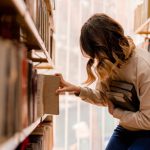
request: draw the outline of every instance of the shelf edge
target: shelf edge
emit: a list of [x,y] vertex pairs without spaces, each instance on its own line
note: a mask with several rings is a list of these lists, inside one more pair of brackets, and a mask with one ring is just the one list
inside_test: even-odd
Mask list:
[[10,149],[8,150],[13,150],[22,142],[23,142],[24,139],[29,136],[32,132],[39,124],[45,120],[47,116],[49,116],[48,114],[44,114],[43,116],[39,118],[33,123],[26,128],[21,131],[16,133],[11,137],[7,139],[2,143],[0,145],[0,150],[6,150]]

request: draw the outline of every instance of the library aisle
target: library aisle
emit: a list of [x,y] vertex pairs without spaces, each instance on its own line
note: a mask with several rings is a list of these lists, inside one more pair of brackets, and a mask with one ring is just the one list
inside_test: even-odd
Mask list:
[[[124,1],[120,0],[36,0],[2,0],[0,3],[0,88],[0,150],[104,150],[114,129],[118,123],[118,120],[113,118],[108,112],[107,108],[97,106],[81,101],[79,97],[69,93],[64,93],[60,95],[56,94],[56,90],[60,87],[60,78],[54,73],[61,73],[66,80],[74,84],[81,85],[85,80],[87,75],[86,70],[86,64],[88,59],[83,57],[80,48],[79,40],[81,28],[85,21],[95,13],[105,13],[119,22],[125,30],[125,34],[131,36],[138,47],[141,47],[150,52],[150,0],[128,0]],[[95,82],[90,87],[95,89]]]

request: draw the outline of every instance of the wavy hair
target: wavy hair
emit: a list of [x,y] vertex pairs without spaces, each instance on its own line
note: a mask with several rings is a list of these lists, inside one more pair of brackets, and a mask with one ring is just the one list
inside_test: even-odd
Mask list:
[[81,32],[80,39],[80,43],[81,51],[83,55],[88,55],[89,59],[87,63],[87,68],[86,66],[88,76],[87,80],[85,82],[86,84],[90,84],[94,82],[96,78],[93,72],[92,68],[94,65],[96,59],[97,63],[97,64],[95,68],[95,72],[98,77],[103,81],[108,77],[113,76],[118,68],[120,68],[123,64],[127,62],[127,61],[130,57],[135,46],[131,38],[124,35],[124,31],[121,25],[110,17],[105,14],[99,13],[98,13],[89,18],[82,27]]

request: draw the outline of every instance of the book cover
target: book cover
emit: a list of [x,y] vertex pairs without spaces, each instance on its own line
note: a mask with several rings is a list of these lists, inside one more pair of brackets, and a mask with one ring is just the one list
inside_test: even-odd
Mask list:
[[106,94],[108,98],[109,99],[118,107],[120,107],[124,109],[132,111],[136,111],[139,110],[139,100],[137,95],[136,90],[133,84],[131,83],[126,82],[122,81],[117,81],[113,80],[110,84],[110,91],[106,92]]
[[32,82],[32,72],[33,66],[32,62],[28,60],[28,86],[27,84],[28,88],[27,86],[28,94],[28,117],[29,123],[30,125],[33,121],[33,97]]
[[14,107],[15,109],[16,93],[16,88],[18,80],[18,76],[17,63],[16,58],[17,60],[17,49],[13,42],[9,41],[5,41],[7,45],[6,44],[6,48],[9,52],[9,56],[7,56],[7,61],[9,64],[9,65],[7,69],[7,83],[6,83],[8,87],[7,90],[8,90],[7,93],[7,97],[6,101],[7,105],[6,109],[7,113],[7,121],[6,125],[7,129],[6,132],[7,136],[12,136],[15,132],[15,125],[14,121],[15,115],[15,111]]
[[5,136],[6,132],[5,134],[6,128],[6,114],[5,116],[6,112],[6,95],[8,94],[7,91],[7,67],[9,64],[7,60],[9,55],[9,49],[6,48],[6,44],[8,44],[1,39],[0,40],[0,48],[1,52],[0,59],[0,69],[1,67],[0,76],[0,134],[1,138],[3,136]]
[[106,92],[106,94],[109,100],[112,101],[112,102],[115,106],[126,110],[133,111],[134,111],[135,113],[136,109],[132,103],[130,99],[128,99],[128,97],[122,93],[112,92]]
[[58,115],[59,113],[59,95],[56,95],[56,91],[59,87],[60,85],[60,78],[56,76],[52,75],[44,75],[44,82],[43,93],[44,109],[44,113],[47,114],[53,114]]
[[44,75],[40,74],[38,74],[37,77],[37,92],[36,96],[37,102],[37,117],[41,117],[44,113],[43,98],[43,89],[44,79]]
[[38,119],[37,114],[37,101],[36,97],[37,93],[37,71],[38,70],[34,69],[32,71],[32,89],[33,93],[32,91],[33,99],[33,121],[36,121],[37,117]]

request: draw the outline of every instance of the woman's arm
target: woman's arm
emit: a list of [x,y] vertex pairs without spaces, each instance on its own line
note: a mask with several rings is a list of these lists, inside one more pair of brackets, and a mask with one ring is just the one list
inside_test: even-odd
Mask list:
[[62,93],[63,92],[69,92],[73,93],[72,92],[76,94],[74,95],[78,95],[83,101],[93,104],[102,106],[106,106],[107,105],[103,97],[101,96],[103,95],[102,92],[100,92],[101,87],[100,84],[101,86],[100,82],[97,82],[96,87],[95,89],[92,89],[88,87],[82,87],[74,85],[64,80],[62,75],[61,74],[57,74],[55,75],[60,77],[60,88],[55,92],[58,94]]
[[61,75],[63,74],[57,74],[59,73],[55,74],[56,76],[60,77],[60,85],[59,89],[56,90],[56,93],[59,94],[65,92],[74,92],[74,93],[79,95],[80,94],[80,90],[81,90],[79,86],[74,85],[64,80],[63,76]]
[[83,101],[99,106],[107,106],[107,102],[106,101],[103,93],[102,90],[100,81],[98,81],[96,85],[95,89],[92,89],[88,87],[82,87],[80,88],[80,92],[79,96]]

